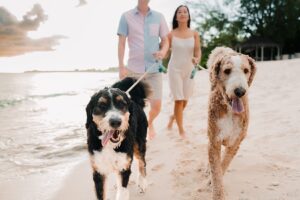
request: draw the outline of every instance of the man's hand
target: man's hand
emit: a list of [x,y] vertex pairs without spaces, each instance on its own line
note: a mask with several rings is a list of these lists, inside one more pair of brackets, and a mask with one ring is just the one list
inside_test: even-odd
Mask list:
[[119,66],[119,78],[120,80],[124,79],[127,75],[127,70],[124,65],[120,65],[122,66]]

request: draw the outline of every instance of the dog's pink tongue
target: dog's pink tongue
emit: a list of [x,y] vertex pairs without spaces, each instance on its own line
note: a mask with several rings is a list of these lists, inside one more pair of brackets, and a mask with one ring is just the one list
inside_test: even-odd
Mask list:
[[106,146],[106,145],[110,139],[112,137],[114,132],[112,131],[110,131],[106,133],[101,140],[101,143],[103,147]]
[[244,111],[244,109],[242,101],[240,98],[234,98],[232,101],[232,107],[234,112],[236,113],[240,113]]

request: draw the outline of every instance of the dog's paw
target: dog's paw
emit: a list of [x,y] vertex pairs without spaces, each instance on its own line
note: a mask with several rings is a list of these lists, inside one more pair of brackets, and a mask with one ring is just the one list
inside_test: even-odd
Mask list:
[[145,193],[146,191],[147,186],[147,182],[146,178],[140,175],[138,177],[138,182],[139,192],[141,193]]
[[117,190],[116,200],[129,200],[129,190],[126,188],[123,187]]

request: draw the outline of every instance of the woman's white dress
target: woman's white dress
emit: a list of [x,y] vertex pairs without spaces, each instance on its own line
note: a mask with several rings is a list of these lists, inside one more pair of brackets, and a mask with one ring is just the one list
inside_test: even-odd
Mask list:
[[184,38],[179,38],[172,35],[172,47],[171,56],[168,65],[168,79],[171,95],[174,100],[188,100],[191,96],[193,92],[194,83],[194,79],[189,78],[194,67],[192,60],[194,53],[194,37]]

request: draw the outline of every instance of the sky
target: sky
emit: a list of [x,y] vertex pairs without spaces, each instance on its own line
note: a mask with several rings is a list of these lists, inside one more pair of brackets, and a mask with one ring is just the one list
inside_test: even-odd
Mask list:
[[[21,72],[31,70],[63,70],[86,69],[94,68],[101,69],[118,66],[117,49],[118,38],[116,34],[120,17],[122,13],[136,6],[138,0],[62,0],[58,1],[50,0],[28,0],[20,2],[20,0],[0,0],[0,72]],[[163,13],[170,28],[172,18],[176,8],[180,5],[184,4],[185,0],[151,0],[149,6],[155,10]]]

